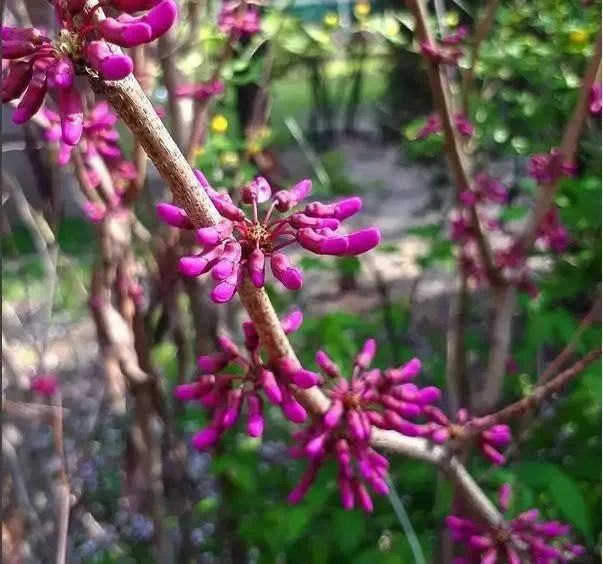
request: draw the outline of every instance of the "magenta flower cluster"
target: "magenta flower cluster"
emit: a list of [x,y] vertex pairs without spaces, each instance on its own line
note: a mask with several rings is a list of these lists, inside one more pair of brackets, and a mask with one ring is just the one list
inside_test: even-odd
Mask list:
[[[290,390],[288,384],[294,384],[301,388],[309,388],[319,383],[319,376],[304,369],[286,358],[274,363],[264,363],[260,355],[260,343],[256,330],[251,322],[244,322],[243,329],[245,338],[244,345],[248,354],[244,355],[230,338],[223,336],[219,338],[220,350],[217,354],[202,356],[198,359],[199,377],[196,382],[178,386],[175,390],[175,398],[182,400],[191,400],[196,401],[211,411],[212,417],[210,425],[193,436],[193,446],[199,450],[204,450],[216,444],[224,432],[235,425],[244,406],[247,412],[247,434],[252,437],[260,437],[264,428],[263,405],[262,395],[271,403],[279,407],[287,419],[295,423],[302,423],[307,419],[307,413]],[[301,312],[295,311],[280,321],[285,334],[290,334],[299,328],[303,319]],[[237,365],[242,371],[244,375],[226,374],[218,374],[230,365]]]
[[429,60],[432,65],[437,66],[441,64],[453,67],[457,67],[459,59],[464,55],[463,50],[456,46],[456,43],[439,45],[440,44],[424,41],[420,43],[421,53]]
[[450,46],[455,46],[464,42],[468,38],[469,34],[469,28],[466,26],[460,26],[454,30],[454,32],[446,36],[442,37],[441,42],[442,44]]
[[31,381],[30,386],[30,390],[46,398],[52,398],[59,390],[59,381],[56,376],[49,374],[42,374],[35,377]]
[[[512,229],[501,219],[501,214],[508,204],[508,190],[498,179],[482,171],[475,175],[472,186],[459,195],[459,208],[452,212],[449,219],[449,235],[451,240],[461,245],[460,257],[462,265],[472,284],[477,286],[487,281],[486,271],[482,263],[471,216],[472,208],[476,211],[481,224],[483,233],[492,242],[494,265],[508,281],[515,281],[520,289],[534,298],[538,292],[525,262],[527,258],[522,246],[512,234]],[[554,207],[546,215],[540,223],[535,241],[537,248],[558,254],[565,250],[569,242],[569,232],[560,222],[557,211]]]
[[219,28],[223,33],[228,34],[231,38],[236,40],[242,38],[248,37],[257,33],[261,30],[261,24],[259,11],[257,6],[253,6],[245,2],[238,0],[232,1],[225,1],[218,16],[218,24]]
[[[75,76],[85,72],[86,67],[108,80],[122,79],[133,71],[133,62],[128,56],[115,53],[107,42],[124,47],[131,47],[150,42],[164,34],[177,19],[177,7],[174,0],[111,0],[101,4],[123,13],[116,18],[108,17],[97,23],[93,23],[93,15],[100,2],[84,13],[85,0],[75,0],[63,1],[55,0],[54,7],[60,29],[54,39],[35,28],[2,27],[2,58],[10,60],[10,64],[3,70],[2,101],[6,103],[21,98],[12,119],[19,124],[26,122],[38,112],[49,92],[57,105],[61,125],[63,142],[72,146],[78,143],[83,131],[84,118],[82,102],[75,85]],[[74,23],[74,17],[81,17],[83,21],[77,32]],[[129,14],[145,11],[144,15],[135,17]],[[94,34],[94,39],[87,38]]]
[[[526,560],[519,557],[522,553],[528,555],[533,564],[558,564],[567,562],[585,553],[583,546],[570,544],[565,538],[570,534],[572,528],[557,521],[544,522],[539,520],[539,512],[534,508],[520,514],[507,523],[503,523],[498,527],[490,527],[481,523],[452,515],[447,517],[446,521],[454,540],[465,545],[467,550],[466,555],[456,559],[455,564],[474,564],[478,562],[485,564],[520,564]],[[505,484],[499,489],[498,506],[502,513],[506,513],[509,507],[512,492],[509,484]]]
[[[440,118],[437,114],[433,113],[428,116],[426,122],[416,135],[416,139],[424,139],[442,131],[442,126]],[[464,115],[458,112],[454,117],[454,125],[459,134],[466,138],[471,138],[474,133],[474,127],[468,118]]]
[[560,152],[557,148],[552,148],[548,154],[536,154],[531,156],[528,165],[527,174],[531,177],[535,179],[538,183],[548,185],[556,183],[561,177],[574,175],[576,171],[576,166],[572,163],[563,162],[562,156]]
[[[303,180],[288,190],[282,190],[271,196],[272,190],[265,178],[258,177],[242,190],[242,203],[251,207],[251,220],[241,207],[236,206],[228,194],[215,191],[199,171],[194,172],[219,213],[224,219],[214,226],[198,229],[196,235],[198,243],[204,247],[200,254],[181,258],[179,270],[185,276],[196,277],[211,271],[216,284],[210,296],[215,303],[223,303],[231,300],[246,274],[257,289],[264,286],[267,261],[274,276],[286,289],[295,290],[302,288],[303,274],[281,250],[296,243],[315,254],[338,256],[358,255],[374,248],[380,241],[380,232],[375,228],[368,228],[347,234],[337,232],[341,222],[357,213],[361,209],[362,201],[358,197],[348,198],[332,204],[316,202],[309,203],[303,211],[291,212],[295,207],[310,194],[311,180]],[[186,229],[193,229],[193,225],[183,209],[163,202],[156,207],[159,217],[171,226]],[[263,219],[259,215],[259,205],[271,200]],[[273,219],[274,212],[279,212],[281,216]]]

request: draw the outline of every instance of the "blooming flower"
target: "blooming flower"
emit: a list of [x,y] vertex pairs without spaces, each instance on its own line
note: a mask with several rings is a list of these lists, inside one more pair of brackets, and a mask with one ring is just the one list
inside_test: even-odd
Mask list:
[[561,253],[566,249],[569,243],[569,234],[567,228],[561,224],[557,210],[552,207],[543,218],[539,226],[537,233],[537,243],[546,248],[548,248],[555,253]]
[[460,198],[462,203],[467,206],[473,206],[479,204],[491,202],[491,203],[502,204],[506,203],[508,198],[508,193],[506,188],[499,180],[483,171],[476,174],[471,188],[461,193]]
[[[12,118],[15,123],[21,124],[29,120],[41,107],[48,91],[57,104],[64,144],[73,145],[78,143],[82,133],[84,120],[82,102],[75,86],[75,75],[86,73],[86,66],[106,80],[120,80],[132,72],[132,60],[126,55],[113,53],[106,42],[98,39],[88,40],[89,32],[96,32],[109,42],[126,47],[131,47],[152,41],[167,31],[176,20],[177,8],[174,0],[112,0],[108,3],[115,9],[126,12],[116,19],[109,17],[97,24],[92,23],[93,8],[84,14],[81,29],[76,33],[73,21],[74,16],[82,13],[86,0],[72,0],[61,2],[57,0],[54,6],[60,29],[54,40],[37,28],[2,27],[2,58],[10,60],[10,64],[3,68],[2,101],[6,103],[21,98]],[[146,14],[135,18],[128,13],[148,9]]]
[[[573,545],[562,539],[570,534],[571,528],[556,521],[545,522],[539,520],[539,512],[535,508],[520,514],[508,523],[502,523],[496,528],[453,515],[447,517],[446,521],[454,541],[462,543],[467,547],[467,555],[454,561],[460,564],[474,564],[478,562],[485,564],[519,564],[523,561],[520,557],[519,549],[528,554],[532,563],[539,564],[555,564],[571,561],[574,557],[584,554],[584,548],[579,545]],[[510,503],[512,491],[509,484],[503,484],[499,491],[498,506],[502,513],[506,513]]]
[[56,394],[59,388],[59,382],[57,377],[53,375],[41,375],[34,377],[31,381],[31,390],[45,397],[50,398]]
[[296,458],[307,457],[310,461],[309,469],[289,497],[290,503],[297,503],[303,498],[314,480],[322,464],[328,456],[334,456],[339,469],[338,480],[344,509],[352,509],[357,502],[363,510],[370,512],[373,507],[371,498],[363,482],[367,482],[377,494],[385,495],[389,490],[384,478],[389,465],[387,460],[370,447],[371,426],[387,429],[392,429],[409,436],[419,436],[425,432],[425,426],[413,423],[409,420],[421,416],[426,406],[438,400],[441,394],[439,389],[434,387],[419,388],[410,382],[421,370],[421,362],[416,358],[398,368],[382,371],[378,369],[368,370],[376,352],[376,342],[371,339],[366,342],[355,359],[351,380],[344,378],[339,367],[322,351],[317,352],[316,361],[322,373],[331,380],[332,386],[326,392],[331,401],[329,408],[321,419],[313,422],[305,429],[293,435],[298,444],[291,451],[291,455]]
[[257,7],[235,0],[233,1],[225,1],[218,16],[218,26],[221,31],[231,36],[231,38],[236,39],[247,37],[257,33],[261,30],[260,17]]
[[[319,380],[319,376],[301,368],[292,360],[280,359],[278,364],[287,365],[289,380],[277,379],[275,375],[277,364],[263,362],[259,351],[260,345],[258,336],[252,323],[246,321],[242,327],[245,336],[244,345],[248,354],[244,356],[234,342],[227,337],[219,337],[220,353],[202,356],[198,360],[200,376],[196,382],[178,386],[174,392],[176,398],[182,400],[194,400],[212,411],[212,420],[209,426],[197,433],[192,440],[194,447],[199,450],[203,450],[217,443],[224,432],[235,424],[245,403],[247,411],[247,435],[254,437],[261,436],[264,428],[263,403],[260,391],[269,402],[280,407],[286,418],[295,423],[303,423],[308,416],[302,405],[298,403],[287,384],[292,383],[301,388],[313,387]],[[296,331],[301,325],[303,318],[301,312],[295,311],[281,321],[281,326],[286,334]],[[236,364],[244,371],[242,376],[231,374],[219,374],[230,364]]]
[[324,16],[323,20],[323,24],[324,23],[326,27],[335,27],[339,24],[339,19],[338,15],[334,12],[329,12]]
[[[424,413],[432,422],[429,426],[429,437],[434,443],[442,444],[451,439],[462,438],[475,425],[481,423],[480,419],[471,420],[466,409],[458,410],[454,421],[450,421],[446,415],[439,409],[433,406],[425,406]],[[492,463],[498,465],[504,464],[506,458],[498,451],[507,445],[512,439],[510,428],[506,425],[502,424],[493,426],[481,432],[478,439],[479,448],[483,455]]]
[[228,121],[226,117],[222,115],[218,114],[212,117],[210,126],[212,131],[219,134],[226,132],[228,128]]
[[562,162],[562,156],[557,148],[552,148],[548,154],[536,154],[531,156],[529,161],[527,174],[541,184],[553,184],[558,181],[560,177],[573,175],[577,168],[571,163],[566,163]]
[[[255,287],[260,288],[264,286],[266,261],[269,261],[273,275],[288,290],[299,290],[303,282],[303,272],[294,266],[281,250],[297,242],[304,248],[318,255],[353,256],[361,254],[375,247],[380,242],[380,232],[375,228],[369,228],[346,234],[335,232],[342,221],[357,213],[362,205],[360,198],[348,198],[332,204],[312,202],[301,212],[291,212],[311,191],[311,180],[303,180],[289,190],[282,190],[271,196],[272,189],[264,178],[258,177],[242,190],[242,203],[252,206],[252,219],[248,218],[243,210],[235,205],[229,195],[216,192],[198,170],[194,172],[219,213],[224,219],[215,226],[197,229],[197,240],[204,248],[200,255],[183,257],[180,261],[180,272],[186,276],[199,276],[211,270],[212,276],[217,283],[211,295],[212,300],[217,303],[224,303],[232,299],[246,272]],[[165,222],[173,226],[186,229],[194,228],[185,211],[171,204],[163,203],[157,206],[158,215]],[[271,199],[272,201],[263,219],[259,219],[258,205]],[[277,219],[271,219],[275,211],[286,214]]]
[[355,4],[353,9],[354,13],[357,19],[361,20],[366,18],[371,11],[371,7],[370,3],[364,1],[360,1]]

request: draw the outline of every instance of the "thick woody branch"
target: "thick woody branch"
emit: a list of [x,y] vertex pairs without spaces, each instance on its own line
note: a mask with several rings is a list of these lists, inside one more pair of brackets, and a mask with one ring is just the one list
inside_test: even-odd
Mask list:
[[[221,219],[208,197],[197,182],[196,177],[134,78],[130,77],[118,82],[106,82],[91,77],[92,86],[95,92],[104,96],[138,139],[159,172],[170,188],[177,204],[183,207],[196,227],[212,226]],[[453,458],[448,458],[443,449],[431,446],[426,440],[405,437],[395,432],[373,429],[371,443],[378,448],[382,448],[439,466],[455,481],[471,501],[482,518],[491,524],[500,523],[502,518],[464,468]],[[254,288],[249,280],[245,280],[239,291],[240,297],[259,335],[261,341],[271,357],[287,356],[296,359],[291,346],[281,327],[276,313],[265,291]],[[329,401],[317,387],[309,390],[296,390],[296,396],[313,415],[320,416],[328,407]]]
[[[424,57],[428,79],[435,107],[440,117],[443,130],[446,150],[449,160],[458,197],[462,192],[470,188],[471,182],[470,163],[459,134],[454,124],[454,107],[446,74],[442,65],[434,65],[428,58]],[[484,235],[482,226],[474,206],[470,210],[470,219],[487,277],[493,286],[501,285],[503,281],[501,274],[495,266],[489,244]],[[419,44],[425,42],[433,44],[434,40],[428,26],[423,0],[407,0],[407,4],[415,19],[415,38]]]

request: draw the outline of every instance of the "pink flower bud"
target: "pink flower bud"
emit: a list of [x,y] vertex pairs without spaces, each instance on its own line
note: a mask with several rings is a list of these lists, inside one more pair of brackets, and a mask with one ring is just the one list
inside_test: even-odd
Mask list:
[[316,464],[311,464],[309,469],[303,476],[300,482],[288,496],[288,502],[291,504],[297,504],[303,499],[307,492],[310,487],[314,481],[318,471],[319,466]]
[[45,397],[51,397],[57,393],[59,388],[59,383],[58,379],[54,376],[50,375],[41,375],[33,378],[31,382],[31,390]]
[[334,255],[339,256],[345,254],[348,247],[348,240],[345,236],[337,235],[328,237],[317,233],[312,228],[303,228],[296,231],[296,239],[302,247],[316,254],[323,255]]
[[218,353],[216,354],[200,356],[197,360],[197,364],[200,370],[204,374],[210,374],[219,372],[227,366],[230,361],[230,357],[223,353]]
[[324,351],[318,350],[315,356],[316,362],[321,370],[328,376],[336,379],[341,378],[341,374],[339,368],[330,358]]
[[29,62],[17,61],[10,65],[8,75],[4,77],[2,85],[2,103],[6,103],[16,99],[22,95],[30,81],[32,76],[32,66]]
[[338,477],[338,483],[340,491],[341,499],[344,509],[349,510],[354,509],[354,494],[350,480],[340,474]]
[[54,88],[72,88],[75,74],[73,65],[68,58],[61,58],[48,69],[48,86]]
[[248,321],[243,323],[244,341],[245,346],[248,351],[252,352],[256,351],[259,345],[259,338],[254,326],[252,322]]
[[84,125],[84,119],[82,103],[79,93],[74,88],[66,88],[58,91],[58,101],[59,113],[61,121],[62,138],[66,145],[74,146],[78,144],[82,134]]
[[303,321],[303,315],[301,311],[297,310],[292,312],[285,317],[281,321],[281,326],[285,334],[290,334],[298,330],[301,325]]
[[366,488],[362,483],[357,480],[353,481],[353,485],[355,496],[359,503],[362,509],[366,512],[371,513],[373,510],[373,504],[370,496]]
[[37,48],[32,42],[20,40],[10,40],[2,42],[2,59],[19,59],[33,54]]
[[364,344],[361,350],[356,357],[354,362],[361,370],[365,370],[369,367],[372,362],[377,349],[376,341],[373,339],[368,339]]
[[179,264],[179,272],[185,276],[190,277],[198,277],[211,269],[223,253],[224,247],[220,245],[205,252],[198,256],[189,256],[181,257]]
[[[145,11],[149,10],[153,8],[157,2],[156,0],[111,0],[110,4],[116,8],[120,11],[128,13],[135,13],[141,11]],[[83,2],[83,0],[78,0]]]
[[310,194],[312,188],[312,184],[311,180],[307,179],[301,181],[289,190],[282,190],[276,193],[273,200],[276,202],[276,209],[281,212],[288,211],[297,205]]
[[300,289],[303,284],[303,275],[301,270],[293,266],[287,256],[281,253],[276,253],[271,257],[270,262],[271,269],[273,274],[285,288],[295,291]]
[[281,388],[281,392],[283,395],[282,410],[285,417],[294,423],[301,424],[307,419],[307,412],[303,407],[294,397],[286,388]]
[[229,428],[234,425],[238,416],[242,401],[242,390],[238,388],[232,390],[228,393],[227,400],[226,409],[221,421],[223,428]]
[[342,200],[333,204],[326,205],[319,202],[314,202],[308,205],[305,210],[306,215],[313,217],[332,217],[340,221],[342,221],[356,214],[362,207],[362,200],[358,197],[350,197]]
[[123,23],[113,18],[109,17],[97,24],[98,32],[109,42],[124,47],[134,47],[151,41],[152,31],[151,26],[141,20],[142,18],[127,23]]
[[306,448],[307,455],[311,458],[317,458],[324,454],[324,447],[327,436],[324,432],[307,443]]
[[243,203],[251,204],[254,202],[261,204],[269,200],[272,192],[270,185],[266,179],[262,177],[256,177],[253,182],[252,182],[243,189],[242,196]]
[[494,464],[500,466],[504,465],[505,461],[505,457],[500,453],[496,449],[487,443],[483,443],[480,445],[480,449],[483,455]]
[[127,56],[113,53],[104,41],[91,41],[86,48],[86,54],[91,67],[93,67],[105,80],[119,80],[124,78],[132,72],[133,68],[132,60]]
[[339,422],[343,414],[343,405],[341,401],[335,400],[329,409],[325,414],[323,420],[324,425],[328,428],[332,428],[336,426]]
[[259,248],[255,248],[250,254],[248,258],[248,270],[251,281],[256,288],[261,288],[264,286],[265,278],[265,255]]
[[23,124],[39,111],[47,92],[46,65],[43,61],[38,60],[34,63],[33,70],[33,74],[28,86],[13,115],[13,121],[17,124]]
[[252,437],[258,437],[263,434],[264,426],[264,418],[262,412],[262,401],[257,395],[249,395],[246,399],[248,415],[247,424],[247,434]]
[[151,27],[151,34],[150,41],[154,40],[163,35],[170,29],[177,19],[178,13],[178,8],[176,3],[172,0],[162,0],[148,12],[142,19],[146,23]]
[[232,276],[237,270],[240,261],[242,249],[239,243],[235,241],[228,241],[225,246],[221,257],[212,270],[212,277],[217,281],[222,281]]
[[232,221],[244,221],[246,216],[244,212],[230,201],[229,201],[218,196],[213,195],[208,192],[209,196],[220,215]]
[[219,304],[229,302],[236,292],[240,279],[240,269],[235,269],[235,271],[228,277],[215,286],[210,295],[212,301]]
[[289,218],[289,222],[294,229],[307,228],[311,228],[315,229],[320,228],[328,228],[335,230],[340,226],[340,222],[338,220],[331,218],[316,218],[310,217],[302,213],[296,213]]
[[263,369],[260,374],[260,382],[268,400],[275,405],[280,405],[283,399],[280,389],[277,383],[274,375],[271,371],[267,369]]
[[364,253],[376,247],[381,242],[381,232],[376,228],[367,228],[350,234],[346,236],[348,242],[348,246],[345,252],[345,255],[350,256],[356,256]]
[[506,483],[501,486],[499,491],[498,502],[499,507],[501,511],[506,512],[509,506],[510,501],[512,492],[510,484]]
[[233,230],[233,224],[229,221],[224,220],[213,226],[209,227],[201,228],[196,231],[196,240],[202,245],[212,246],[218,244],[218,243],[231,235]]
[[192,443],[195,449],[199,451],[203,451],[217,443],[220,436],[219,431],[214,427],[211,426],[206,428],[194,435],[192,439]]
[[405,382],[415,377],[420,373],[422,365],[420,359],[415,358],[404,365],[397,369],[393,369],[386,371],[386,376],[392,383],[397,384]]

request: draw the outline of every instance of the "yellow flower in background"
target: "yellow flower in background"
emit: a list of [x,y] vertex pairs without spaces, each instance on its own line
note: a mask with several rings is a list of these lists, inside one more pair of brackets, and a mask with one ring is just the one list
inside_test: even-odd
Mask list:
[[354,14],[359,20],[367,17],[371,10],[371,6],[368,2],[363,1],[357,2],[354,6]]
[[458,25],[460,20],[459,13],[454,11],[453,11],[446,14],[446,24],[451,27],[454,27]]
[[220,164],[225,167],[234,168],[239,164],[239,157],[237,153],[232,151],[227,151],[220,156]]
[[196,158],[201,157],[205,155],[206,154],[206,150],[205,147],[200,147],[196,150],[195,155]]
[[323,21],[325,26],[330,27],[335,27],[339,24],[339,19],[337,14],[333,12],[329,12],[324,16]]
[[271,128],[267,127],[263,127],[260,131],[259,138],[263,140],[267,139],[272,136],[272,132]]
[[586,44],[589,40],[589,36],[588,32],[583,29],[575,29],[570,32],[569,37],[571,43],[576,46],[582,46]]
[[388,36],[394,36],[398,34],[400,30],[400,23],[395,19],[388,21],[385,26],[385,31]]
[[261,153],[263,149],[262,146],[261,142],[257,140],[253,141],[250,141],[248,145],[247,150],[250,155],[257,155]]
[[220,134],[225,132],[228,128],[228,121],[224,115],[217,114],[212,118],[210,128],[214,133],[218,133]]

